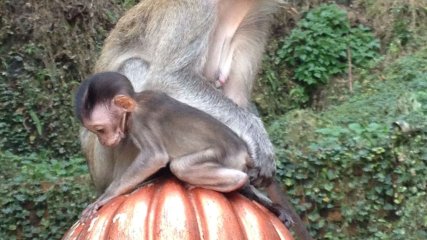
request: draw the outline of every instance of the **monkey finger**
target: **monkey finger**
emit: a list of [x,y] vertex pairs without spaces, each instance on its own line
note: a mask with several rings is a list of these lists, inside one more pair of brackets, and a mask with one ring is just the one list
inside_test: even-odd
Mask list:
[[260,175],[260,172],[261,171],[252,169],[253,170],[248,173],[250,179],[250,183],[256,187],[261,187],[261,188],[269,186],[272,182],[273,180],[272,176],[264,176]]
[[249,181],[250,179],[251,184],[253,184],[258,181],[259,173],[260,172],[259,168],[253,167],[251,168],[249,168],[247,172],[247,173],[249,177]]
[[268,186],[272,183],[273,179],[274,178],[270,177],[258,175],[258,176],[251,181],[251,184],[255,186],[256,187],[263,188]]
[[278,204],[273,204],[273,211],[276,215],[282,222],[285,226],[289,228],[293,226],[295,222],[294,221],[290,214],[284,208]]
[[270,185],[274,177],[276,169],[275,167],[275,163],[273,161],[271,162],[265,161],[264,164],[264,166],[257,166],[256,169],[258,169],[257,176],[253,176],[255,177],[254,181],[254,185],[255,185],[259,187],[264,187]]
[[252,157],[248,157],[246,161],[246,165],[247,169],[251,169],[255,168],[255,162]]
[[89,218],[90,219],[93,214],[93,212],[92,208],[86,208],[81,215],[80,219],[81,219],[82,222],[86,222]]
[[292,227],[294,224],[294,222],[291,216],[288,214],[284,212],[281,212],[279,216],[278,217],[285,225],[288,228]]
[[268,183],[271,182],[271,176],[269,177],[264,176],[260,175],[261,169],[257,167],[253,167],[253,168],[248,169],[247,173],[251,184],[257,187],[261,187],[268,186]]
[[[270,183],[274,175],[276,167],[275,164],[275,157],[273,148],[271,142],[269,142],[268,138],[263,141],[261,140],[258,142],[254,141],[250,141],[250,135],[249,137],[249,141],[246,139],[251,157],[247,164],[249,170],[248,173],[252,184],[258,187],[266,186]],[[261,139],[259,138],[251,138],[254,139]]]
[[264,171],[268,168],[261,169],[259,175],[260,180],[261,182],[261,186],[269,186],[272,182],[274,180],[275,172],[275,166],[274,168],[270,168],[268,171]]
[[99,207],[98,203],[96,202],[95,202],[91,204],[82,212],[81,217],[80,219],[84,222],[91,218],[96,214]]

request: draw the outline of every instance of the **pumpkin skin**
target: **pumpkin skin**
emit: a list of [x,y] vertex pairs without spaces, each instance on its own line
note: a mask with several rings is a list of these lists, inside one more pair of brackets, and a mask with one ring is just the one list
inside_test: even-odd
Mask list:
[[173,177],[159,179],[138,189],[131,193],[114,198],[99,210],[97,215],[85,222],[77,221],[64,236],[63,240],[80,239],[91,239],[95,240],[106,239],[122,239],[131,240],[135,239],[166,240],[190,240],[209,239],[227,240],[231,239],[278,240],[293,240],[291,234],[277,217],[259,204],[246,198],[240,194],[235,192],[225,194],[202,188],[186,188],[183,183]]

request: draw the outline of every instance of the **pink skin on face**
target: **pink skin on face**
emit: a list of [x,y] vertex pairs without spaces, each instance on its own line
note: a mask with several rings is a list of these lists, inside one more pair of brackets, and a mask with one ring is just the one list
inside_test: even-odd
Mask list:
[[124,137],[124,129],[122,129],[121,122],[124,112],[121,108],[113,104],[109,108],[105,105],[96,105],[89,119],[84,119],[83,124],[88,130],[96,134],[101,144],[109,147],[113,147],[117,146]]

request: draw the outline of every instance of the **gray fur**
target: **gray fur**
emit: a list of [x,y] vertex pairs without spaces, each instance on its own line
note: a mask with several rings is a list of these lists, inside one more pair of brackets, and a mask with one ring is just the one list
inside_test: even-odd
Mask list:
[[[144,0],[126,14],[118,23],[107,39],[102,53],[94,71],[119,71],[128,77],[134,85],[136,91],[147,90],[161,90],[178,100],[208,113],[228,126],[247,143],[253,162],[253,168],[249,170],[251,182],[258,186],[268,184],[274,175],[275,169],[274,150],[260,118],[240,107],[224,95],[224,93],[214,88],[212,83],[203,76],[203,66],[205,62],[210,39],[216,22],[217,10],[212,1],[186,0],[175,1],[167,0]],[[267,34],[258,31],[268,24],[263,18],[255,34],[248,34],[252,36],[260,33],[259,37],[255,39],[251,46],[260,48],[253,59],[243,54],[242,58],[248,57],[249,64],[243,64],[241,72],[251,72],[243,81],[249,84],[248,89],[241,89],[245,92],[250,91],[252,82],[256,72]],[[254,15],[249,15],[250,22],[256,22]],[[276,1],[259,1],[274,3]],[[244,25],[241,31],[248,27]]]

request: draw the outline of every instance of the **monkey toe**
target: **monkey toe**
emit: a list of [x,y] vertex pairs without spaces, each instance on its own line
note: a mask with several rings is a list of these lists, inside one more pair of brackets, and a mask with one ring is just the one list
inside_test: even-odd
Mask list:
[[279,216],[279,219],[284,223],[287,228],[289,228],[293,226],[294,225],[294,221],[293,221],[292,217],[285,213],[281,213]]
[[277,204],[273,204],[273,208],[272,210],[281,221],[288,229],[294,225],[294,221],[291,216],[287,212],[284,208]]
[[250,179],[250,183],[255,186],[258,187],[266,187],[270,185],[272,183],[273,179],[273,175],[261,175],[260,169],[258,168],[253,168],[248,170],[248,174]]

